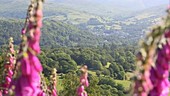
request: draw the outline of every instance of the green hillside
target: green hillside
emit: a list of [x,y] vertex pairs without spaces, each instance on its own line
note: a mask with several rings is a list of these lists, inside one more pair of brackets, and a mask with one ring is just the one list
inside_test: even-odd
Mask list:
[[[43,22],[44,26],[42,29],[42,32],[41,45],[49,46],[53,47],[52,46],[58,47],[56,46],[71,46],[69,47],[76,46],[95,46],[99,44],[99,36],[98,38],[94,35],[91,33],[87,31],[82,31],[75,27],[76,26],[66,24],[61,22],[51,20],[49,21],[44,20],[46,21]],[[0,19],[0,45],[2,45],[6,43],[8,39],[6,38],[12,37],[14,38],[15,44],[19,44],[20,40],[20,29],[22,29],[24,20],[16,19]]]

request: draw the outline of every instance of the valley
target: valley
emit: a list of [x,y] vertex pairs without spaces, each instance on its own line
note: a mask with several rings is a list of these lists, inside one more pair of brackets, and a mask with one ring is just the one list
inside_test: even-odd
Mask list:
[[[88,69],[90,85],[87,91],[89,96],[127,96],[130,86],[131,86],[134,74],[132,73],[136,70],[137,66],[135,63],[136,55],[138,52],[138,44],[141,39],[144,38],[146,33],[151,31],[152,27],[160,23],[162,19],[166,14],[166,1],[163,2],[159,0],[157,2],[149,1],[150,5],[146,4],[149,2],[146,0],[126,0],[122,1],[110,0],[104,1],[106,0],[85,0],[80,2],[80,0],[46,0],[44,6],[44,10],[43,25],[40,42],[41,48],[42,50],[40,55],[38,55],[43,67],[43,73],[45,77],[47,84],[49,83],[48,79],[52,68],[57,68],[58,78],[57,76],[58,82],[57,89],[60,96],[74,96],[76,88],[79,83],[78,77],[80,74],[80,67],[83,65],[87,65]],[[14,45],[16,50],[19,50],[18,47],[21,42],[21,30],[24,25],[25,12],[29,3],[28,1],[20,0],[0,0],[0,65],[3,66],[5,54],[4,54],[7,50],[8,38],[13,37],[14,39]],[[0,66],[0,72],[2,68]]]

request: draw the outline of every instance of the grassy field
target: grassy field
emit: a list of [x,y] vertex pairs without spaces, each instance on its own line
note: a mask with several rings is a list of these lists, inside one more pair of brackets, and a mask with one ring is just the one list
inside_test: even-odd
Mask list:
[[63,89],[62,84],[62,79],[58,79],[60,78],[58,76],[57,85],[57,90],[58,92]]
[[92,76],[96,76],[96,72],[88,70],[88,73],[94,75]]
[[110,62],[106,62],[108,63],[105,65],[105,68],[109,68],[109,67],[111,63]]
[[115,80],[117,84],[122,84],[125,89],[125,90],[129,90],[131,83],[131,81],[125,80]]
[[[117,84],[122,84],[126,91],[127,90],[130,88],[131,81],[125,80],[115,80]],[[63,89],[62,84],[62,79],[58,79],[57,84],[57,90],[59,91]],[[93,72],[93,74],[94,74],[94,73]]]
[[[118,84],[122,84],[125,89],[125,90],[129,90],[130,86],[132,82],[130,80],[131,77],[133,77],[133,73],[129,72],[126,73],[127,80],[116,80],[114,81]],[[61,83],[62,85],[62,81],[60,78],[58,81],[58,85],[57,86],[58,90],[61,90],[62,88]],[[91,70],[88,70],[88,73],[94,75],[92,76],[97,76],[95,71]],[[104,67],[108,68],[109,67],[111,63],[108,62],[106,66]],[[81,66],[77,66],[78,70]]]
[[131,79],[134,75],[134,73],[130,72],[126,72],[126,80],[130,80],[130,77]]
[[[124,80],[115,80],[117,84],[122,84],[125,89],[125,90],[129,90],[131,82],[132,81]],[[62,79],[58,79],[57,86],[57,90],[59,91],[63,89],[62,84]],[[90,71],[91,72],[92,72],[93,75],[94,73],[95,72]]]

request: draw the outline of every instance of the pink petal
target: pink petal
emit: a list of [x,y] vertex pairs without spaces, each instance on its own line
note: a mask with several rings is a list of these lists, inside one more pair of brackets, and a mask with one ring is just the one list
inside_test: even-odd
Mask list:
[[28,77],[26,76],[21,76],[20,80],[21,92],[22,96],[32,96],[33,92],[32,88],[30,86],[30,82]]
[[43,69],[39,60],[36,56],[34,58],[33,56],[34,65],[35,69],[39,72],[42,72]]
[[36,15],[38,16],[36,17],[42,18],[43,14],[42,10],[37,10]]
[[40,41],[41,32],[40,28],[36,28],[36,29],[34,33],[34,40],[36,41]]
[[30,75],[31,72],[30,65],[28,58],[23,58],[21,61],[21,70],[23,75]]
[[43,25],[42,22],[42,19],[40,17],[37,23],[37,25],[40,29]]
[[8,83],[12,82],[11,81],[11,78],[7,76],[6,78],[5,78]]
[[21,34],[25,34],[26,32],[25,28],[24,30],[23,28],[21,31]]

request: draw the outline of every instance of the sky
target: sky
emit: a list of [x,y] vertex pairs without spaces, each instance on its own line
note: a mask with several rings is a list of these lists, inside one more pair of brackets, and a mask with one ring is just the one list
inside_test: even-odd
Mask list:
[[135,3],[143,3],[145,5],[151,5],[156,4],[154,5],[164,4],[168,4],[169,0],[47,0],[50,1],[58,1],[63,2],[61,1],[66,2],[72,2],[87,3],[93,2],[100,3],[108,3],[106,2],[113,3],[118,3],[116,4],[121,3],[128,3],[126,4]]
[[110,7],[110,9],[114,8],[126,10],[137,11],[143,10],[149,8],[156,6],[164,5],[165,6],[165,10],[166,9],[169,3],[169,0],[48,0],[48,2],[53,2],[67,4],[75,7],[78,6],[77,8],[86,7],[92,8],[96,9],[94,8],[99,8],[104,7],[102,8],[107,8],[107,11]]
[[110,5],[124,7],[122,6],[129,7],[133,7],[131,8],[136,7],[147,8],[155,6],[163,5],[164,4],[168,6],[169,0],[50,0],[48,1],[59,2],[67,3],[78,4],[99,4],[104,5],[108,4]]
[[169,0],[141,0],[142,2],[146,7],[151,6],[155,6],[165,4],[169,5],[167,4],[169,4]]

